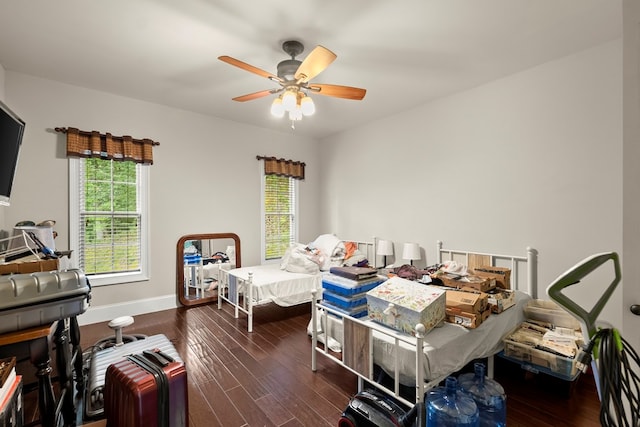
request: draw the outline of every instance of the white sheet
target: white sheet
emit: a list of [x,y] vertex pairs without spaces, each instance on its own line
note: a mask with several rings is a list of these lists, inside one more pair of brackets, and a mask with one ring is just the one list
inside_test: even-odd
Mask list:
[[229,285],[231,290],[237,283],[231,283],[239,279],[243,281],[247,281],[249,276],[249,271],[253,273],[252,281],[253,287],[253,304],[263,304],[269,302],[273,302],[280,306],[287,307],[311,301],[311,291],[315,289],[320,289],[321,285],[321,274],[315,274],[295,273],[281,270],[279,264],[268,264],[266,265],[245,267],[229,270]]
[[[474,359],[485,357],[498,353],[503,347],[502,339],[514,328],[524,320],[523,307],[530,298],[525,292],[516,291],[516,305],[499,314],[493,314],[476,329],[468,329],[462,326],[446,322],[441,326],[434,329],[425,336],[424,351],[424,367],[426,380],[434,380],[458,371]],[[374,331],[374,362],[392,376],[395,368],[395,351],[392,337]],[[402,384],[410,386],[415,386],[415,347],[401,341],[401,349],[397,357],[400,375],[399,379]],[[326,331],[328,336],[342,343],[342,322],[334,317],[329,315],[330,321]]]

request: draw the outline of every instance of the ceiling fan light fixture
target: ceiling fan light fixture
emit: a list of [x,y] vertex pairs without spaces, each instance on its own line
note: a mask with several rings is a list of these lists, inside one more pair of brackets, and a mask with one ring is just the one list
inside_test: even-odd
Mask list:
[[310,116],[314,114],[315,112],[315,105],[312,99],[312,98],[307,95],[305,95],[301,98],[300,105],[301,111],[304,116]]
[[330,97],[357,100],[362,100],[367,90],[354,87],[330,84],[312,83],[309,82],[326,69],[336,58],[336,54],[319,44],[301,61],[295,58],[305,50],[302,43],[295,40],[287,40],[282,44],[282,48],[291,58],[277,63],[277,75],[229,56],[219,56],[218,59],[226,63],[270,80],[279,84],[279,89],[264,90],[233,98],[232,101],[243,102],[265,97],[275,93],[280,94],[272,102],[270,111],[273,116],[280,118],[288,114],[292,129],[295,129],[295,122],[314,114],[316,109],[314,101],[307,94],[312,93]]
[[280,118],[284,117],[285,111],[281,97],[276,97],[273,101],[272,105],[271,106],[271,114],[275,117]]
[[286,90],[284,94],[282,96],[282,104],[283,106],[285,111],[289,111],[290,112],[294,110],[296,106],[297,102],[297,94],[295,91],[291,90]]

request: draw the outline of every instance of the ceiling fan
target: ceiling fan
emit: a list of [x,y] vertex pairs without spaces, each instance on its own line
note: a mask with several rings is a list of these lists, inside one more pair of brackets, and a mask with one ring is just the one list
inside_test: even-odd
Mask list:
[[315,94],[346,99],[362,100],[366,93],[365,89],[347,86],[317,83],[312,83],[311,80],[323,71],[338,57],[327,48],[319,45],[314,48],[302,62],[295,58],[304,51],[304,45],[298,41],[290,40],[283,43],[282,48],[291,58],[278,63],[276,75],[229,56],[221,56],[217,59],[278,83],[280,87],[257,92],[232,98],[234,101],[243,102],[261,98],[273,94],[281,94],[272,102],[271,113],[277,117],[283,117],[287,112],[294,128],[294,122],[314,113],[315,107],[309,94]]

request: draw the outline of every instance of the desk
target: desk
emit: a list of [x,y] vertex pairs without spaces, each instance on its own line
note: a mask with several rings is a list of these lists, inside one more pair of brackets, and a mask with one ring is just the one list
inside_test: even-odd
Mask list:
[[[79,350],[79,328],[75,317],[56,321],[50,324],[8,333],[0,335],[0,357],[14,356],[19,360],[24,360],[27,356],[35,368],[38,381],[38,405],[42,427],[54,427],[58,425],[58,419],[61,414],[66,427],[75,425],[75,406],[73,392],[73,383],[72,364],[74,354],[76,359],[74,366],[79,383],[82,383],[82,356]],[[52,372],[50,352],[54,341],[56,345],[56,363],[61,391],[58,404],[53,391],[51,379]]]

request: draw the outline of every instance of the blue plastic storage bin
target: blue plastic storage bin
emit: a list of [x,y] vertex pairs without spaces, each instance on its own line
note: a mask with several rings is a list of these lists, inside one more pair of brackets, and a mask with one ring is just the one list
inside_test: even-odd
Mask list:
[[359,281],[348,279],[332,274],[325,274],[322,279],[322,284],[323,288],[341,296],[351,296],[369,291],[385,281],[387,279],[382,276],[377,276],[373,278]]
[[347,309],[359,306],[366,305],[367,301],[366,296],[366,292],[364,293],[355,294],[349,297],[336,294],[325,289],[323,292],[323,298],[325,301],[342,308]]

